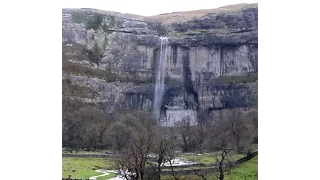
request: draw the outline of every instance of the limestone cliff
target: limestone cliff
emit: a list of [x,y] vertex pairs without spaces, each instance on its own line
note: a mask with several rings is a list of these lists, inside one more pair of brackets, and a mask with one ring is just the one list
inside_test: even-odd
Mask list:
[[218,9],[171,13],[151,17],[147,17],[90,9],[62,9],[62,18],[63,81],[65,90],[63,96],[66,102],[74,101],[98,105],[102,110],[109,112],[117,108],[133,108],[148,111],[152,110],[154,96],[155,68],[160,57],[160,36],[168,37],[168,51],[166,55],[165,78],[165,91],[161,107],[162,117],[159,122],[163,125],[171,125],[188,116],[196,123],[196,114],[202,112],[241,107],[251,107],[257,105],[258,53],[258,9],[257,4],[240,4],[238,5],[226,6]]

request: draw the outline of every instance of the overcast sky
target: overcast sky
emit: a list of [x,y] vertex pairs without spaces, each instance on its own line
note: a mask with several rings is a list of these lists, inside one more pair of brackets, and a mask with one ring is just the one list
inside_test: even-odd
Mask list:
[[115,11],[123,13],[129,13],[147,16],[160,14],[163,13],[167,13],[179,11],[184,11],[202,9],[206,9],[217,8],[226,5],[242,3],[258,3],[258,0],[155,0],[157,1],[151,0],[79,0],[75,1],[63,1],[64,8],[93,8],[106,10]]

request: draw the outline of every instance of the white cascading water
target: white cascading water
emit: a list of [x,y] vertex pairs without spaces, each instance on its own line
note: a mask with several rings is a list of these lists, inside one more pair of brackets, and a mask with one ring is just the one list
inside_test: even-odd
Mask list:
[[159,120],[160,116],[160,110],[162,102],[162,99],[164,91],[164,84],[165,70],[167,55],[167,46],[168,38],[166,37],[160,37],[160,56],[159,61],[155,64],[157,64],[156,71],[156,80],[154,97],[153,112],[156,119]]

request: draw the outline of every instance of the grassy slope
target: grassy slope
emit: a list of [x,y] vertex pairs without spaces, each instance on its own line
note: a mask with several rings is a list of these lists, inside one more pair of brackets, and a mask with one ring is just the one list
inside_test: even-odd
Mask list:
[[185,22],[186,20],[190,20],[194,18],[198,18],[205,15],[209,13],[220,13],[235,12],[241,10],[245,8],[255,7],[259,7],[257,3],[252,3],[248,4],[244,3],[239,3],[241,4],[236,4],[223,6],[218,8],[210,9],[205,9],[186,11],[175,12],[167,13],[151,16],[143,16],[135,14],[128,14],[130,13],[123,14],[118,12],[102,10],[93,10],[96,12],[106,14],[119,16],[125,18],[136,20],[148,21],[155,22],[160,22],[164,24],[168,24],[181,22]]
[[[99,173],[93,170],[96,169],[112,169],[112,164],[110,160],[103,158],[79,158],[63,157],[62,163],[62,167],[63,173],[62,175],[65,179],[70,174],[75,178],[89,178],[89,177],[103,174],[104,173]],[[76,170],[76,172],[72,172],[72,168]]]
[[156,21],[161,22],[165,24],[177,23],[182,22],[193,19],[194,18],[200,18],[200,17],[210,13],[217,13],[215,14],[221,13],[234,12],[239,11],[245,8],[252,7],[257,7],[257,4],[250,4],[240,3],[242,4],[237,4],[224,6],[219,8],[211,9],[204,9],[189,11],[184,11],[168,13],[158,15],[154,16],[145,17],[143,20]]

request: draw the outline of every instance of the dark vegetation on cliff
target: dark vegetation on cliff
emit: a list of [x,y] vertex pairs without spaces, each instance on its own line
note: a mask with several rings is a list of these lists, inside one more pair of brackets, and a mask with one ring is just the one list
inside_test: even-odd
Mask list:
[[[87,30],[92,29],[97,30],[99,27],[103,29],[104,32],[108,32],[109,28],[110,28],[122,25],[121,24],[120,22],[116,21],[114,16],[110,15],[105,15],[100,13],[86,14],[85,14],[81,12],[74,11],[71,15],[72,19],[75,23],[84,23]],[[107,19],[107,21],[104,20]]]

